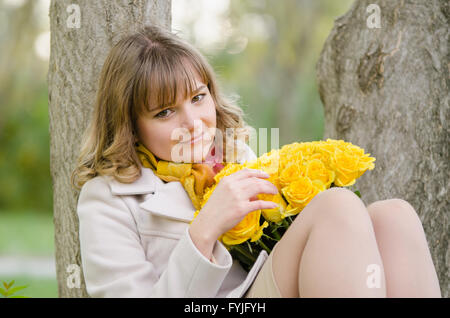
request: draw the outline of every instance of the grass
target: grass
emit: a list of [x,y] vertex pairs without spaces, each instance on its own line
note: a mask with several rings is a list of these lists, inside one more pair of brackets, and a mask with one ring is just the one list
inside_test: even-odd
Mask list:
[[47,214],[32,212],[8,212],[0,211],[0,255],[54,255],[54,232],[53,217],[51,214]]
[[[21,295],[33,298],[58,298],[58,291],[57,282],[56,278],[42,278],[30,276],[22,275],[24,276],[12,276],[0,277],[0,281],[1,283],[5,282],[9,283],[14,279],[14,283],[12,287],[16,287],[21,286],[28,285],[28,287],[19,291],[15,295]],[[0,299],[3,297],[0,293]]]
[[[32,211],[20,212],[0,211],[0,255],[19,255],[54,256],[54,231],[53,218],[52,214],[37,213]],[[19,275],[0,275],[0,283],[6,282],[15,281],[13,287],[28,285],[28,287],[19,291],[16,295],[21,295],[36,298],[54,298],[58,297],[57,284],[56,278],[30,276],[25,274]]]

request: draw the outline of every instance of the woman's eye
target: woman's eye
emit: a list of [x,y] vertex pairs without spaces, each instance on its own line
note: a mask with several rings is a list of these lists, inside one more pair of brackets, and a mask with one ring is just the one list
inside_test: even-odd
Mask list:
[[160,112],[156,115],[154,116],[158,118],[164,118],[168,116],[166,116],[160,115],[163,114],[170,109],[165,109],[167,110],[164,110]]
[[193,102],[195,98],[201,96],[202,96],[202,98],[198,100],[202,100],[206,94],[201,94],[194,96],[193,100]]
[[[166,112],[170,110],[171,109],[166,109],[162,111],[155,115],[155,117],[160,118],[164,118],[168,117],[168,115],[164,115],[165,113]],[[195,96],[194,96],[192,100],[193,102],[197,102],[202,100],[206,94],[199,94]],[[200,99],[196,99],[197,97],[201,97]]]

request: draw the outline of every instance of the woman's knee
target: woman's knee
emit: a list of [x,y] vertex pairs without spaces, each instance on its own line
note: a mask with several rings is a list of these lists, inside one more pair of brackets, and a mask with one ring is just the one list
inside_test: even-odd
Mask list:
[[315,216],[314,217],[316,221],[320,222],[324,221],[342,222],[348,225],[360,226],[362,222],[371,226],[371,222],[366,207],[359,197],[353,192],[346,188],[333,187],[322,192],[317,195],[310,201],[311,207],[314,211]]
[[415,210],[410,203],[402,199],[396,198],[392,198],[394,199],[389,199],[377,201],[370,204],[367,209],[372,220],[374,224],[384,223],[397,224],[410,224],[414,223],[418,225],[422,226],[422,224],[419,216]]
[[425,233],[419,216],[410,203],[402,199],[394,198],[395,199],[390,199],[373,202],[367,208],[377,235],[384,233],[383,235],[387,235],[390,237],[397,235],[407,239],[411,242],[423,240]]

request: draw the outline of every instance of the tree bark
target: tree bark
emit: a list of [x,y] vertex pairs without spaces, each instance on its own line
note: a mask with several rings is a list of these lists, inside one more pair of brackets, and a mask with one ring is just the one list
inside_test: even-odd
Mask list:
[[161,0],[76,1],[77,5],[71,0],[52,0],[50,6],[51,53],[47,80],[48,84],[51,170],[53,182],[54,223],[55,227],[55,255],[59,297],[89,297],[86,291],[82,272],[78,233],[78,220],[76,212],[78,193],[70,186],[70,175],[74,168],[79,149],[82,134],[88,123],[94,103],[98,77],[104,61],[111,47],[126,34],[133,32],[145,24],[156,24],[171,29],[171,1]]
[[[449,0],[357,0],[346,14],[338,18],[325,44],[317,65],[317,77],[320,96],[324,106],[325,118],[325,129],[324,138],[342,139],[360,146],[376,158],[375,169],[364,174],[356,183],[366,204],[376,201],[396,197],[408,201],[417,210],[422,222],[440,282],[442,297],[449,297],[450,274],[449,269],[450,256],[449,241],[449,202],[448,191],[449,169],[449,53],[448,49],[449,25]],[[367,9],[372,2],[380,7],[380,28],[370,28],[373,24],[370,16],[375,12]]]

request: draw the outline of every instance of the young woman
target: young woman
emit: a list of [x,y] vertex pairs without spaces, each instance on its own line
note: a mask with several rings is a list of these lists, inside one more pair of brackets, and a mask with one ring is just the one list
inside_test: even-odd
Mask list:
[[[256,198],[259,193],[276,193],[276,188],[261,170],[244,169],[222,179],[206,204],[191,224],[195,208],[192,184],[185,180],[195,180],[196,192],[209,185],[212,177],[220,168],[220,160],[241,162],[257,158],[252,150],[235,136],[222,139],[229,127],[246,135],[250,128],[245,122],[243,111],[220,92],[214,72],[204,57],[193,47],[173,34],[155,26],[147,26],[137,33],[127,36],[115,45],[106,59],[101,74],[93,117],[84,137],[77,167],[72,176],[72,183],[81,190],[77,207],[82,264],[87,291],[94,297],[440,297],[439,284],[420,219],[411,205],[399,198],[374,202],[367,207],[352,191],[340,188],[331,188],[317,195],[300,214],[270,254],[262,252],[249,273],[245,272],[218,240],[219,236],[238,224],[247,213],[255,210],[273,208],[273,203]],[[175,162],[189,173],[181,178],[173,168],[169,176],[161,174],[162,167],[175,167]],[[184,160],[174,159],[181,145]],[[185,133],[182,140],[173,137],[176,131]],[[222,151],[230,146],[238,146],[236,152]]]

